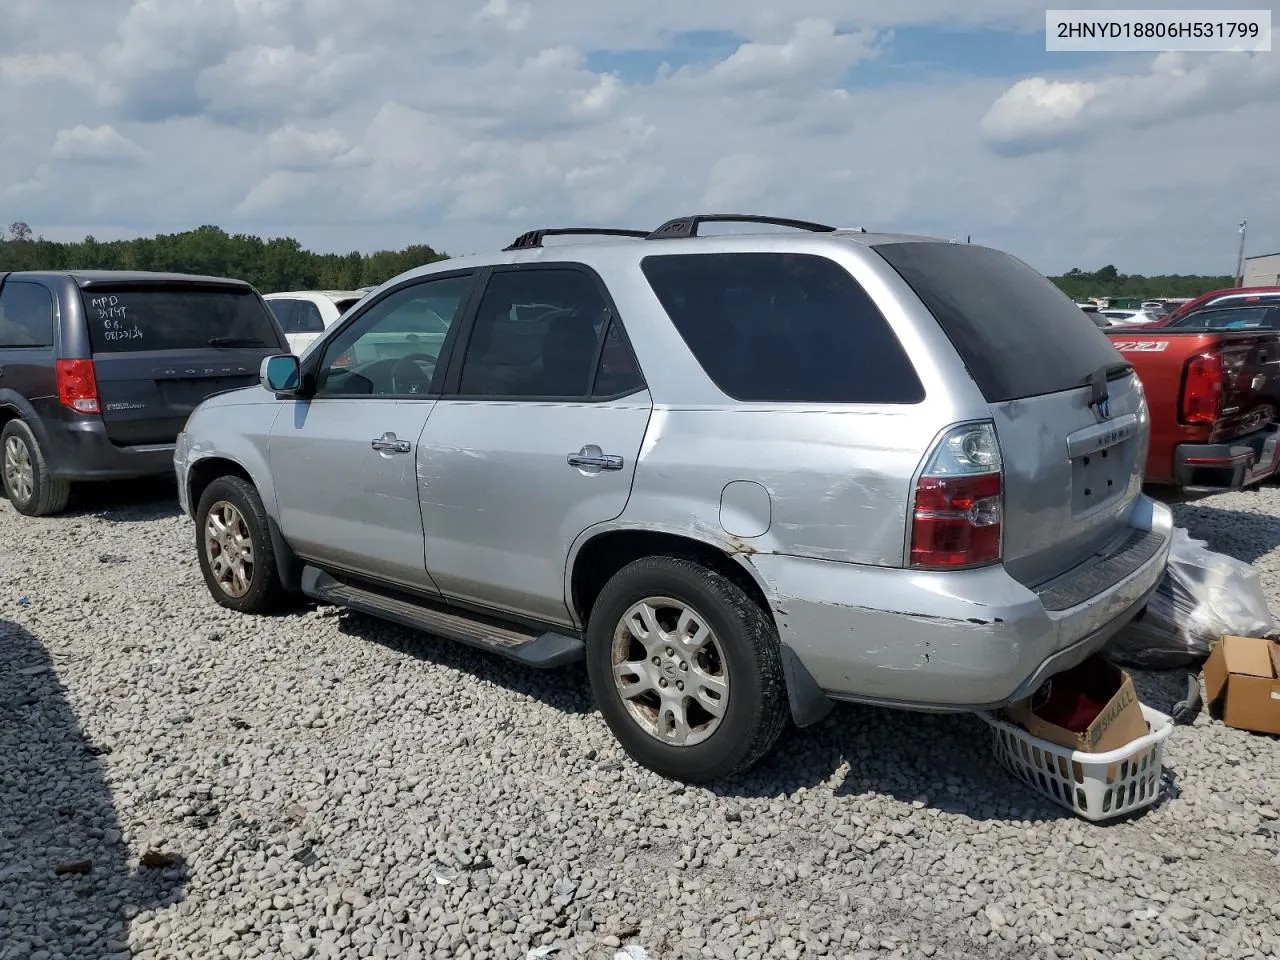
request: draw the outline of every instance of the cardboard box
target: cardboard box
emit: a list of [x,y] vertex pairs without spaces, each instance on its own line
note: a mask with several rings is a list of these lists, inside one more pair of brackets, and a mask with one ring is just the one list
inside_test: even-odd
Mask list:
[[1229,726],[1255,732],[1280,734],[1280,645],[1266,639],[1227,635],[1217,642],[1203,668],[1208,702],[1212,710],[1220,710],[1223,721]]
[[[1033,736],[1080,752],[1101,753],[1119,749],[1150,732],[1131,678],[1127,673],[1097,655],[1074,668],[1052,677],[1036,695],[1011,706],[1006,712],[1010,719],[1024,727]],[[1044,692],[1053,690],[1053,685],[1086,693],[1101,706],[1086,727],[1080,732],[1055,724],[1037,714],[1037,707],[1044,709]]]

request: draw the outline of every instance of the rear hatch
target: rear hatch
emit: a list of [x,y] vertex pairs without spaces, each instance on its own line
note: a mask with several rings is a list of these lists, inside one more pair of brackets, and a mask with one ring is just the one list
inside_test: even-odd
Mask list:
[[262,357],[289,351],[282,335],[258,294],[249,286],[230,281],[95,282],[81,288],[102,413],[109,439],[117,445],[172,444],[193,408],[212,394],[255,384]]
[[1008,573],[1029,587],[1044,583],[1128,538],[1130,512],[1139,493],[1149,436],[1141,387],[1131,368],[1087,314],[1039,273],[1008,254],[980,246],[939,242],[905,241],[876,245],[875,250],[904,278],[936,318],[989,405],[1004,461],[1003,561]]

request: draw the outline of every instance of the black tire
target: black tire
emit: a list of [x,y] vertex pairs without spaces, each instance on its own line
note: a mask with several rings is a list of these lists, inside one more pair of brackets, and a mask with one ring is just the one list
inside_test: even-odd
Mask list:
[[[196,511],[196,545],[200,568],[208,588],[215,601],[224,607],[244,613],[261,614],[278,609],[284,597],[266,515],[260,496],[252,484],[237,476],[223,476],[210,483],[201,496]],[[222,546],[208,542],[206,534],[210,514],[218,507],[220,516],[226,516],[223,505],[230,505],[242,521],[252,552],[252,564],[242,580],[247,586],[243,593],[234,593],[235,586],[227,586],[215,568],[215,557],[222,553]]]
[[[44,455],[30,427],[23,421],[15,419],[5,425],[0,434],[0,478],[5,494],[19,513],[31,517],[47,516],[58,513],[66,508],[70,495],[70,482],[52,477]],[[19,444],[24,448],[31,475],[31,488],[28,495],[20,497],[15,489],[11,488],[9,474],[11,443]]]
[[[665,777],[688,783],[708,783],[748,769],[772,749],[785,725],[788,714],[778,635],[771,617],[739,586],[723,575],[688,559],[660,556],[634,561],[609,579],[589,614],[585,660],[595,701],[612,732],[633,760]],[[661,741],[632,716],[615,681],[612,655],[615,632],[632,606],[648,598],[668,598],[690,607],[709,626],[723,653],[728,679],[728,703],[717,727],[699,744],[679,746]]]

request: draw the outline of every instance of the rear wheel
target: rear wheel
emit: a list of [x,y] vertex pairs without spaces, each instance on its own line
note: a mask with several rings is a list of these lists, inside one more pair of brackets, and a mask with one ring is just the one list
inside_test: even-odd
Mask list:
[[239,477],[223,476],[210,483],[200,498],[196,513],[196,543],[201,571],[215,601],[227,608],[246,613],[263,613],[272,610],[280,603],[283,593],[279,578],[265,511],[255,487]]
[[44,456],[32,431],[25,422],[16,419],[9,422],[0,433],[0,475],[5,493],[17,511],[27,516],[36,517],[58,513],[65,509],[70,495],[70,484],[51,475]]
[[736,584],[719,573],[685,559],[655,556],[630,563],[607,583],[590,613],[587,640],[587,667],[596,702],[610,728],[632,758],[663,776],[691,783],[706,783],[747,769],[770,751],[784,727],[787,709],[778,638],[772,619]]

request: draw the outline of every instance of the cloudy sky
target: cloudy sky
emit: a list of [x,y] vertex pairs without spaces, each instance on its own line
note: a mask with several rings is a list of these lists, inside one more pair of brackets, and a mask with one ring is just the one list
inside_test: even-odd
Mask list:
[[733,210],[812,218],[841,225],[958,236],[1010,249],[1047,273],[1112,263],[1127,272],[1232,272],[1240,217],[1248,217],[1250,253],[1280,251],[1280,54],[1046,54],[1043,4],[1014,0],[296,0],[6,0],[0,43],[0,221],[23,220],[50,239],[129,237],[216,223],[231,231],[294,236],[313,249],[346,252],[425,242],[455,254],[491,249],[532,227],[577,224],[649,227],[681,213]]

